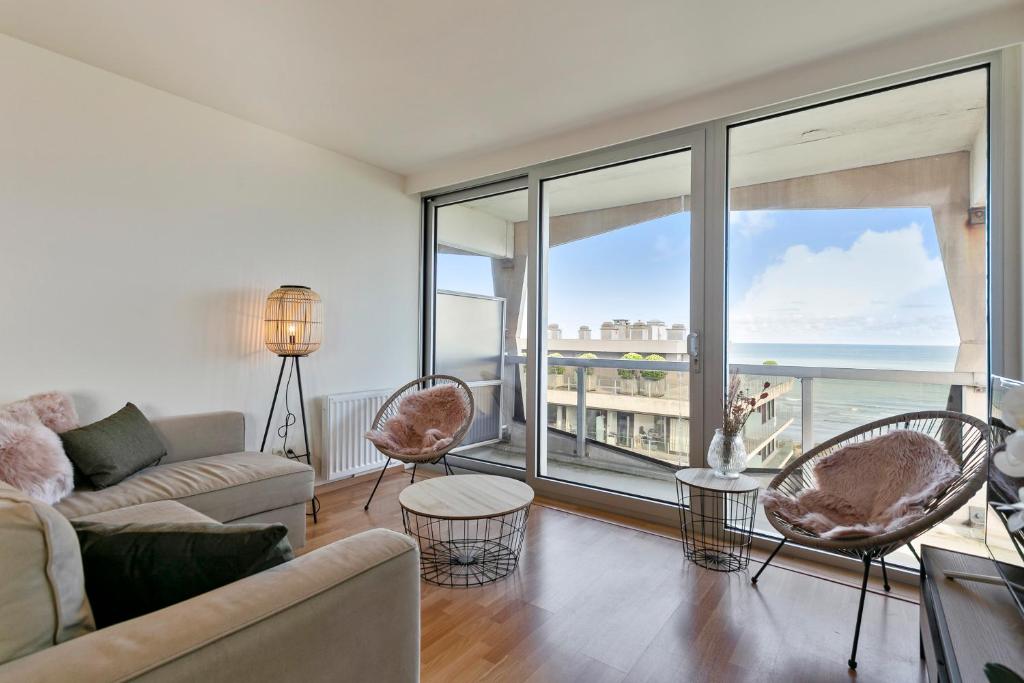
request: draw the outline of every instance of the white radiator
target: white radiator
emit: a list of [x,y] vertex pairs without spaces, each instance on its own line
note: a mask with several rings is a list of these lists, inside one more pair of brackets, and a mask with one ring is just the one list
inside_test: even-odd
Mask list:
[[324,440],[323,477],[329,481],[352,476],[382,467],[386,461],[386,456],[382,456],[364,436],[369,429],[376,414],[390,394],[387,390],[372,391],[327,395],[323,404],[323,430]]

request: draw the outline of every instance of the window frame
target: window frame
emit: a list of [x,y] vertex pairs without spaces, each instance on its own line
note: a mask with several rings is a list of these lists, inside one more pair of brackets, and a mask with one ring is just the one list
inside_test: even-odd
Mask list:
[[[1022,345],[1021,201],[1014,191],[1022,182],[1022,46],[1015,46],[877,78],[765,106],[632,141],[421,193],[423,214],[419,359],[421,375],[432,368],[433,293],[436,258],[434,224],[436,207],[523,188],[528,191],[531,248],[527,288],[529,339],[537,349],[544,349],[545,312],[538,309],[544,285],[540,180],[638,158],[671,149],[674,138],[702,138],[702,226],[693,221],[690,229],[703,235],[701,352],[704,367],[699,410],[702,427],[689,450],[699,456],[693,464],[704,462],[704,443],[718,421],[714,411],[704,411],[702,406],[718,404],[724,391],[727,369],[725,364],[728,189],[728,131],[730,127],[842,101],[982,67],[988,69],[988,192],[987,203],[990,373],[1013,377],[1024,375],[1024,349]],[[661,523],[678,524],[676,507],[620,494],[611,499],[587,492],[595,490],[581,485],[575,488],[542,486],[544,494],[567,502],[597,505],[609,511]],[[459,463],[475,470],[535,480],[538,430],[527,428],[527,473],[475,461]],[[842,567],[851,564],[844,558],[810,549],[794,547],[789,553]],[[527,412],[539,420],[538,381],[525,386]],[[543,353],[531,354],[530,377],[544,377]],[[778,539],[755,534],[755,545],[772,548]]]

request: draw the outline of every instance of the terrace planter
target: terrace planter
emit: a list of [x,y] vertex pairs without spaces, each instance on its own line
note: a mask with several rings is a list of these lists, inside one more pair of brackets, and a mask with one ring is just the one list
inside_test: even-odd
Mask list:
[[659,398],[664,397],[667,392],[667,382],[663,379],[658,379],[654,380],[643,378],[640,380],[641,386],[641,392],[644,396]]
[[622,395],[634,396],[638,394],[638,388],[639,380],[635,379],[627,379],[619,378],[616,382],[616,389],[615,393]]
[[[585,391],[590,392],[596,390],[598,385],[596,377],[591,374],[587,374],[585,377]],[[569,376],[568,385],[569,389],[575,390],[578,386],[578,375],[574,372]]]
[[[641,370],[640,374],[642,385],[642,390],[648,397],[661,397],[665,395],[667,387],[666,376],[666,372],[662,370]],[[643,359],[647,361],[664,362],[665,358],[657,354],[649,354]]]

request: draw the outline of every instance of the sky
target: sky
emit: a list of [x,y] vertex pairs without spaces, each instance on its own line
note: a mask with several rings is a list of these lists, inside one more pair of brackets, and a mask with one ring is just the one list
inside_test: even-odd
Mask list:
[[[762,343],[956,345],[959,340],[931,214],[927,208],[793,210],[733,212],[730,217],[728,276],[729,341],[735,343]],[[623,318],[690,324],[690,213],[680,213],[551,248],[549,262],[549,322],[561,325],[564,337],[575,338],[579,325],[588,324],[596,334],[602,321]],[[439,254],[437,276],[438,288],[494,295],[488,257]]]

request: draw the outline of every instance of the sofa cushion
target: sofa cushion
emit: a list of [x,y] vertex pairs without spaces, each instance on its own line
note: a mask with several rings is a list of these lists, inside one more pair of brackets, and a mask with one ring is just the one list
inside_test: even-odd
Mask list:
[[79,517],[75,521],[88,522],[94,522],[113,525],[124,524],[189,523],[215,523],[217,521],[174,500],[167,500],[140,504]]
[[160,463],[164,464],[228,453],[245,451],[245,422],[243,413],[223,411],[153,419],[152,423],[166,447],[167,453]]
[[71,639],[94,630],[93,617],[86,597],[83,570],[77,538],[69,522],[51,507],[5,484],[0,482],[0,626],[0,664]]
[[282,524],[223,525],[216,522],[106,524],[101,522],[77,520],[72,523],[78,535],[85,572],[86,588],[98,627],[102,628],[161,609],[281,564],[294,558],[287,538],[287,528]]
[[314,476],[312,468],[306,464],[283,457],[259,453],[245,452],[213,456],[151,467],[115,485],[101,490],[77,490],[58,504],[56,509],[70,519],[130,506],[162,500],[175,500],[220,522],[228,522],[269,510],[305,502],[312,498]]
[[166,454],[167,450],[159,435],[148,420],[134,404],[128,402],[123,408],[110,416],[86,426],[60,434],[67,456],[95,488],[105,488],[116,484],[142,469],[156,464]]

